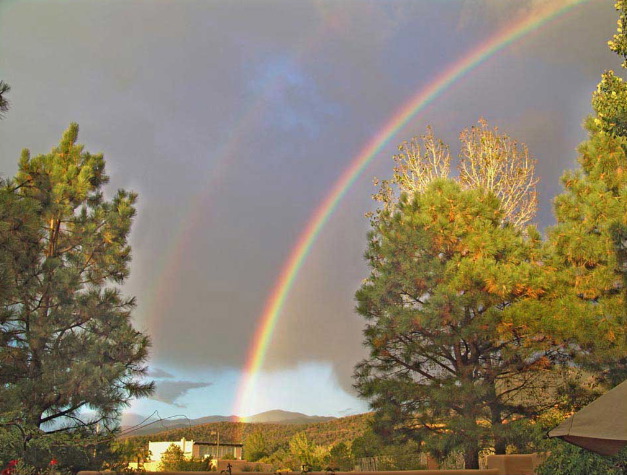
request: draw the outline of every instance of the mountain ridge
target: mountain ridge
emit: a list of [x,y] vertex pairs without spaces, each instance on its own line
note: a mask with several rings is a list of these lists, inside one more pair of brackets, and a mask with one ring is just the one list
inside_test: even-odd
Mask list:
[[164,419],[150,420],[150,416],[147,417],[136,414],[129,414],[125,416],[126,422],[121,428],[122,435],[128,433],[134,436],[149,435],[176,429],[183,429],[206,424],[226,422],[260,423],[283,424],[291,425],[302,424],[312,424],[330,421],[338,418],[331,416],[312,416],[297,412],[287,411],[277,409],[264,412],[243,418],[233,415],[229,416],[213,415],[192,419],[181,417]]

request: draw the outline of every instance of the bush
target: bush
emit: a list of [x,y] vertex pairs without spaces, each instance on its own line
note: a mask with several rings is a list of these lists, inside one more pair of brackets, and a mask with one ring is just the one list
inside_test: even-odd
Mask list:
[[75,473],[82,470],[100,470],[105,462],[115,465],[119,460],[121,454],[115,452],[114,445],[114,438],[110,435],[99,435],[91,432],[87,429],[63,433],[45,433],[38,429],[25,428],[24,432],[28,437],[25,445],[25,438],[15,426],[10,426],[6,428],[0,428],[0,470],[5,468],[9,460],[20,460],[20,470],[13,475],[44,474],[51,471],[50,461],[55,461],[54,472],[71,472]]
[[164,452],[161,459],[160,468],[163,471],[212,471],[210,456],[201,461],[199,460],[189,460],[185,459],[183,452],[179,446],[172,443],[169,448]]
[[551,441],[550,454],[546,461],[539,466],[537,470],[537,475],[622,475],[627,473],[627,450],[623,449],[619,454],[613,457],[602,456],[559,440]]

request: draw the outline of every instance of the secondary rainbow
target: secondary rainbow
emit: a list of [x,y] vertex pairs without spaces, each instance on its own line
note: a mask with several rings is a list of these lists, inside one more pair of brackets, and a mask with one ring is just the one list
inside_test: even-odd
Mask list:
[[[153,271],[154,279],[148,286],[146,302],[142,304],[147,332],[157,339],[160,331],[160,324],[171,310],[176,288],[183,270],[187,251],[190,247],[201,222],[211,213],[214,195],[218,193],[223,181],[237,159],[242,138],[248,136],[252,128],[263,120],[263,114],[267,105],[266,97],[283,86],[283,76],[277,75],[275,79],[269,82],[257,96],[256,100],[243,113],[230,130],[225,140],[212,159],[213,165],[208,173],[204,189],[191,200],[193,204],[180,221],[181,226],[162,256],[156,272]],[[304,37],[292,54],[295,63],[299,63],[313,53],[327,35],[330,22],[325,22]],[[152,358],[157,354],[158,348],[154,348]]]
[[254,397],[254,388],[258,373],[262,366],[278,319],[286,299],[305,260],[318,236],[343,197],[370,162],[408,122],[454,83],[498,52],[557,17],[590,0],[571,0],[555,5],[547,5],[532,14],[511,23],[449,67],[429,84],[421,89],[394,114],[380,130],[363,148],[336,182],[331,191],[314,212],[283,267],[263,310],[253,341],[236,398],[234,413],[240,415],[249,412],[247,405],[249,398]]

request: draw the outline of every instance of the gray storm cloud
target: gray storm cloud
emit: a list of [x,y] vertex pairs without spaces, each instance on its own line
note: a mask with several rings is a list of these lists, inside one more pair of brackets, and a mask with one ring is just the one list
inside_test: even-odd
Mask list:
[[572,0],[463,0],[463,9],[460,18],[460,23],[463,25],[474,22],[478,20],[484,20],[504,22],[510,21],[514,18],[524,15],[531,15],[540,11],[548,5],[557,6],[566,6],[572,3]]
[[[81,124],[80,140],[90,152],[103,152],[111,178],[111,190],[122,186],[139,192],[139,212],[132,231],[133,259],[126,294],[137,296],[136,325],[152,334],[152,365],[193,373],[196,369],[235,370],[243,368],[265,305],[302,231],[335,182],[365,146],[412,96],[514,17],[556,0],[358,1],[269,0],[264,2],[238,1],[89,0],[72,3],[71,16],[62,4],[44,0],[0,2],[0,77],[11,84],[11,110],[0,124],[0,175],[12,175],[23,146],[39,154],[54,146],[71,120]],[[584,137],[580,124],[589,110],[590,95],[602,71],[621,63],[605,47],[615,27],[615,11],[608,0],[589,0],[503,51],[457,82],[394,136],[350,189],[312,247],[281,312],[264,366],[269,371],[295,367],[301,362],[316,361],[332,364],[339,385],[351,392],[353,366],[367,354],[361,343],[365,321],[354,312],[354,294],[368,270],[363,259],[369,222],[362,215],[372,208],[372,178],[390,176],[395,145],[433,124],[439,137],[455,145],[459,131],[482,116],[528,146],[538,161],[541,184],[540,225],[552,223],[551,198],[558,192],[561,170],[574,167],[576,146]],[[154,399],[176,406],[189,391],[210,385],[192,381],[159,381]],[[273,95],[272,83],[282,77],[290,79]],[[152,378],[171,379],[168,372],[154,368]]]
[[[580,73],[589,74],[592,68],[598,69],[604,63],[607,68],[616,67],[618,63],[609,51],[606,45],[607,40],[614,34],[616,15],[612,3],[599,0],[588,0],[574,7],[550,23],[562,23],[559,28],[541,27],[549,32],[545,35],[532,34],[527,42],[539,58],[555,64],[579,65]],[[487,24],[504,26],[519,18],[537,14],[549,5],[562,7],[572,5],[572,0],[463,0],[463,6],[459,18],[458,29],[482,29]],[[520,49],[514,45],[513,51],[517,53]]]

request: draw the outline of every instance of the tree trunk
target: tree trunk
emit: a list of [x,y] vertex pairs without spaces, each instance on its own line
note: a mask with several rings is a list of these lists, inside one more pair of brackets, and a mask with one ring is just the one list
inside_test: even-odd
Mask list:
[[495,436],[495,444],[494,446],[495,454],[500,455],[502,455],[506,453],[506,449],[507,445],[506,441],[503,438]]
[[503,426],[501,412],[500,408],[497,404],[493,404],[490,406],[491,414],[491,423],[492,433],[494,437],[494,446],[495,454],[502,455],[506,453],[507,441],[502,437],[503,431]]
[[465,469],[479,469],[479,448],[467,448],[464,453],[464,459]]

